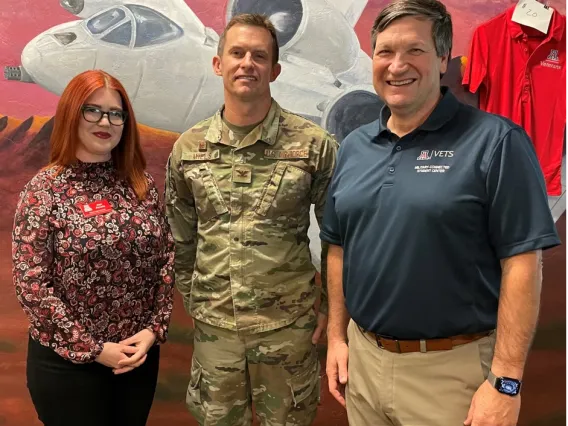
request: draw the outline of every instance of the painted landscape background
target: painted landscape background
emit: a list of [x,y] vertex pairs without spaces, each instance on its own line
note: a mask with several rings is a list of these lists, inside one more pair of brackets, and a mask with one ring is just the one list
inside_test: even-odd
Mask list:
[[[14,296],[11,274],[10,234],[15,205],[19,191],[46,161],[57,97],[37,84],[0,80],[0,222],[0,425],[18,426],[39,425],[25,385],[26,320]],[[526,371],[521,426],[552,426],[565,424],[565,383],[566,361],[565,355],[566,281],[565,245],[545,252],[542,312],[539,329]],[[190,366],[192,327],[176,294],[174,316],[168,344],[164,346],[158,389],[149,425],[195,425],[185,409],[184,401]],[[0,15],[0,66],[21,64],[20,55],[27,43],[40,33],[56,25],[78,19],[62,8],[57,0],[3,0]],[[452,15],[454,23],[454,56],[466,55],[471,34],[476,26],[501,12],[515,2],[483,0],[447,0],[446,4]],[[149,170],[163,188],[164,164],[178,134],[141,125],[143,148],[149,160]],[[227,0],[187,0],[187,4],[205,25],[219,33],[223,28]],[[373,20],[386,1],[370,0],[354,28],[363,51],[370,54],[369,34]],[[347,426],[346,414],[325,391],[315,426]],[[565,3],[555,0],[547,3],[565,14]],[[560,234],[565,238],[565,213],[557,223]],[[320,346],[323,363],[325,355],[325,344]],[[323,389],[328,388],[324,377]]]

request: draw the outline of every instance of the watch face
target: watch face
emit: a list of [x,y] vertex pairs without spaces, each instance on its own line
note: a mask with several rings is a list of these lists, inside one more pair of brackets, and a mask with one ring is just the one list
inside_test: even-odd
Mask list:
[[520,388],[520,382],[516,380],[503,377],[498,379],[498,384],[497,388],[499,392],[509,395],[518,395]]

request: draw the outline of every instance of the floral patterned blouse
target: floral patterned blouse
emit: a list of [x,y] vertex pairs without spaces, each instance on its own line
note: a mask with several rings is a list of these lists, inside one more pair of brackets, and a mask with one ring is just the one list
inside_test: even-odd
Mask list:
[[[139,201],[134,191],[126,181],[117,176],[112,160],[100,163],[77,163],[59,170],[52,168],[42,170],[28,183],[22,192],[16,210],[12,244],[13,276],[17,296],[30,322],[30,334],[33,339],[51,348],[62,357],[76,363],[92,362],[100,353],[105,342],[118,342],[150,327],[156,334],[158,342],[165,342],[173,305],[174,271],[174,242],[152,177],[148,173],[149,191],[145,200]],[[83,211],[94,202],[107,200],[112,211],[91,216]]]

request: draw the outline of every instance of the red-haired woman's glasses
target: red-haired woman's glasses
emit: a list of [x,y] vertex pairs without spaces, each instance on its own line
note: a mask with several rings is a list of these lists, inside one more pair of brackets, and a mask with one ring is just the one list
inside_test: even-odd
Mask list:
[[126,120],[127,116],[127,112],[120,110],[103,111],[99,108],[94,106],[85,105],[81,108],[83,116],[85,120],[92,123],[99,123],[106,114],[108,120],[111,125],[120,126],[124,124]]

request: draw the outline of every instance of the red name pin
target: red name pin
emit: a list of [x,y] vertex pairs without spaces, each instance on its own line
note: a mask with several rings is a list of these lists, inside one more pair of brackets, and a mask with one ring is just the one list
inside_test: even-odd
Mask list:
[[96,201],[91,203],[85,204],[80,204],[79,206],[85,218],[86,217],[90,217],[111,212],[112,208],[107,200]]

